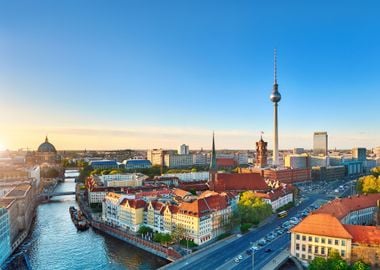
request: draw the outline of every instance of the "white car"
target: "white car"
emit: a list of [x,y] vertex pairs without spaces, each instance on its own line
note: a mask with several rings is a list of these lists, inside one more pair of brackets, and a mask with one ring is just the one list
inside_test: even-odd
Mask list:
[[239,263],[239,259],[237,258],[234,259],[235,263]]
[[239,255],[238,258],[240,260],[244,259],[243,258],[242,255]]

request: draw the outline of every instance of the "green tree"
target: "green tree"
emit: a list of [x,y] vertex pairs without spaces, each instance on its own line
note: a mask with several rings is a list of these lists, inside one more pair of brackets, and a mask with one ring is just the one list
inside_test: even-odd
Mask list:
[[370,270],[370,267],[368,265],[361,261],[358,261],[354,263],[351,268],[353,270]]
[[248,223],[243,223],[242,225],[241,223],[240,229],[242,233],[245,233],[249,231],[249,230],[252,226],[252,224]]
[[251,191],[246,191],[241,194],[238,204],[238,208],[242,223],[250,223],[256,225],[268,217],[272,214],[272,209],[271,205],[266,203],[260,198],[255,196],[255,193]]
[[138,234],[142,235],[143,234],[151,233],[154,231],[149,227],[145,226],[141,226],[138,231]]
[[328,269],[327,267],[327,263],[326,259],[319,257],[315,257],[310,263],[308,267],[309,270],[324,270]]
[[181,240],[186,238],[187,237],[187,233],[184,227],[180,226],[175,226],[177,227],[172,230],[172,234],[171,236],[174,242],[175,241],[177,243],[181,241]]

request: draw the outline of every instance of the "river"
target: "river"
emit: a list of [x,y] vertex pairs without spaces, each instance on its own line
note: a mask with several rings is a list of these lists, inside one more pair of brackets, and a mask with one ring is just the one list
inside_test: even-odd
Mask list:
[[[71,220],[68,210],[71,205],[78,207],[74,195],[54,197],[49,203],[42,204],[38,206],[35,220],[29,236],[19,249],[25,250],[30,262],[32,269],[40,270],[87,269],[156,269],[168,263],[166,260],[162,259],[128,244],[97,231],[95,232],[92,228],[83,232],[77,231]],[[64,183],[61,183],[57,186],[56,191],[71,191],[75,190],[75,183],[73,179],[66,179]]]

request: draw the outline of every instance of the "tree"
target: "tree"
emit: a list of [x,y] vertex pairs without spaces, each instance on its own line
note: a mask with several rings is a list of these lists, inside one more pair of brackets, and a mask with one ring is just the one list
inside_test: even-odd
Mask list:
[[138,231],[138,234],[142,235],[143,233],[144,235],[148,233],[152,233],[154,231],[149,227],[145,226],[141,226]]
[[187,233],[185,228],[180,225],[178,225],[172,230],[172,234],[171,236],[174,242],[175,241],[177,244],[181,240],[187,237]]
[[240,227],[241,232],[244,233],[248,232],[252,225],[253,224],[247,223],[243,223]]
[[323,258],[319,257],[315,257],[310,263],[308,267],[309,270],[323,270],[328,269],[327,266],[327,261]]
[[242,223],[250,223],[256,225],[266,218],[272,214],[272,209],[271,205],[263,201],[262,198],[256,197],[254,192],[250,191],[246,191],[241,194],[238,204],[238,208]]
[[368,176],[367,176],[359,178],[358,182],[357,183],[357,188],[359,192],[366,193],[379,193],[380,191],[380,176],[370,175]]
[[361,261],[358,261],[354,263],[351,268],[353,270],[370,270],[370,267],[368,265]]

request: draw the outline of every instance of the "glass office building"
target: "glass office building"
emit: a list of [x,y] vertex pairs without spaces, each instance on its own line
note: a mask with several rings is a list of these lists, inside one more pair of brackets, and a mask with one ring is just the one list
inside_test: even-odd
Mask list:
[[313,146],[313,154],[316,155],[322,155],[327,156],[328,150],[328,137],[327,132],[316,132],[314,133]]
[[11,254],[10,231],[9,222],[9,217],[8,212],[6,208],[1,208],[0,206],[0,268],[2,267],[1,266]]

